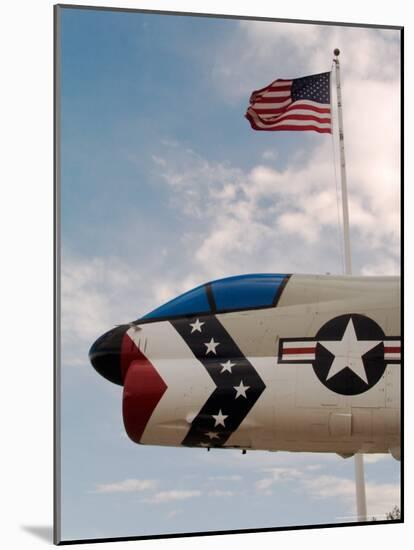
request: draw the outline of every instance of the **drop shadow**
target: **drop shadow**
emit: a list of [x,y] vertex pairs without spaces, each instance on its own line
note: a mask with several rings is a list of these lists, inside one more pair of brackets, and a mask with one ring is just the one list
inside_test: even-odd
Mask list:
[[29,526],[25,525],[20,527],[27,532],[43,540],[53,544],[53,527],[51,526]]

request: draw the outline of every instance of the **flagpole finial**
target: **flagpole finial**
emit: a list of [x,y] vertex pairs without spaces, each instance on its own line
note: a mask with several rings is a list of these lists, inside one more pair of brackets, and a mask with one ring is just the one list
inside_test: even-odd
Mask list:
[[337,48],[335,48],[333,53],[334,53],[335,56],[339,56],[340,52],[341,51]]

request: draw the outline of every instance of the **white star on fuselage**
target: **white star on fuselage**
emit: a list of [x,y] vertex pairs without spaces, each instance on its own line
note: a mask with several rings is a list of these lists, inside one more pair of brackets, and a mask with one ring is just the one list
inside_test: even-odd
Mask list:
[[206,323],[200,321],[198,318],[195,322],[196,323],[190,323],[190,325],[192,328],[191,333],[193,333],[195,331],[197,331],[201,333],[201,327]]
[[341,340],[337,341],[319,341],[320,344],[335,356],[327,376],[326,380],[332,377],[339,372],[348,367],[352,371],[368,385],[368,380],[362,358],[363,355],[378,345],[382,341],[364,340],[358,340],[356,334],[352,319],[351,317]]
[[247,399],[246,392],[250,387],[249,386],[245,386],[244,387],[243,382],[241,379],[239,386],[234,386],[234,388],[236,391],[237,392],[235,397],[236,399],[240,396],[242,396]]
[[229,360],[225,363],[221,364],[219,364],[223,367],[220,373],[227,371],[230,373],[232,373],[232,367],[236,365]]
[[216,356],[216,347],[220,344],[217,342],[215,342],[213,338],[211,338],[210,342],[203,344],[207,347],[206,354],[206,355],[211,352],[215,354]]
[[215,427],[219,425],[225,426],[224,420],[229,416],[227,415],[223,415],[221,409],[220,409],[218,414],[216,415],[212,415],[212,416],[215,420]]

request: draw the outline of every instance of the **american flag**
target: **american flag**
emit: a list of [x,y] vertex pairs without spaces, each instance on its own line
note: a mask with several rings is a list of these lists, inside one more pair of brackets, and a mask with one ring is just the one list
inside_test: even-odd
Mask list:
[[330,72],[317,74],[291,80],[277,79],[267,86],[252,93],[250,99],[250,105],[245,115],[253,129],[265,131],[279,131],[283,130],[300,131],[310,130],[322,133],[332,133],[331,121]]

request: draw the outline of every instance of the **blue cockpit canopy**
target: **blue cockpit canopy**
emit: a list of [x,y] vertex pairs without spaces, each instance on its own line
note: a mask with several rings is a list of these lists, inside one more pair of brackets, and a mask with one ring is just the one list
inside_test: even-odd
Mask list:
[[275,306],[290,275],[282,274],[252,274],[229,277],[217,280],[197,287],[177,297],[142,317],[139,321],[149,321],[216,313],[224,313],[232,311],[267,308]]

